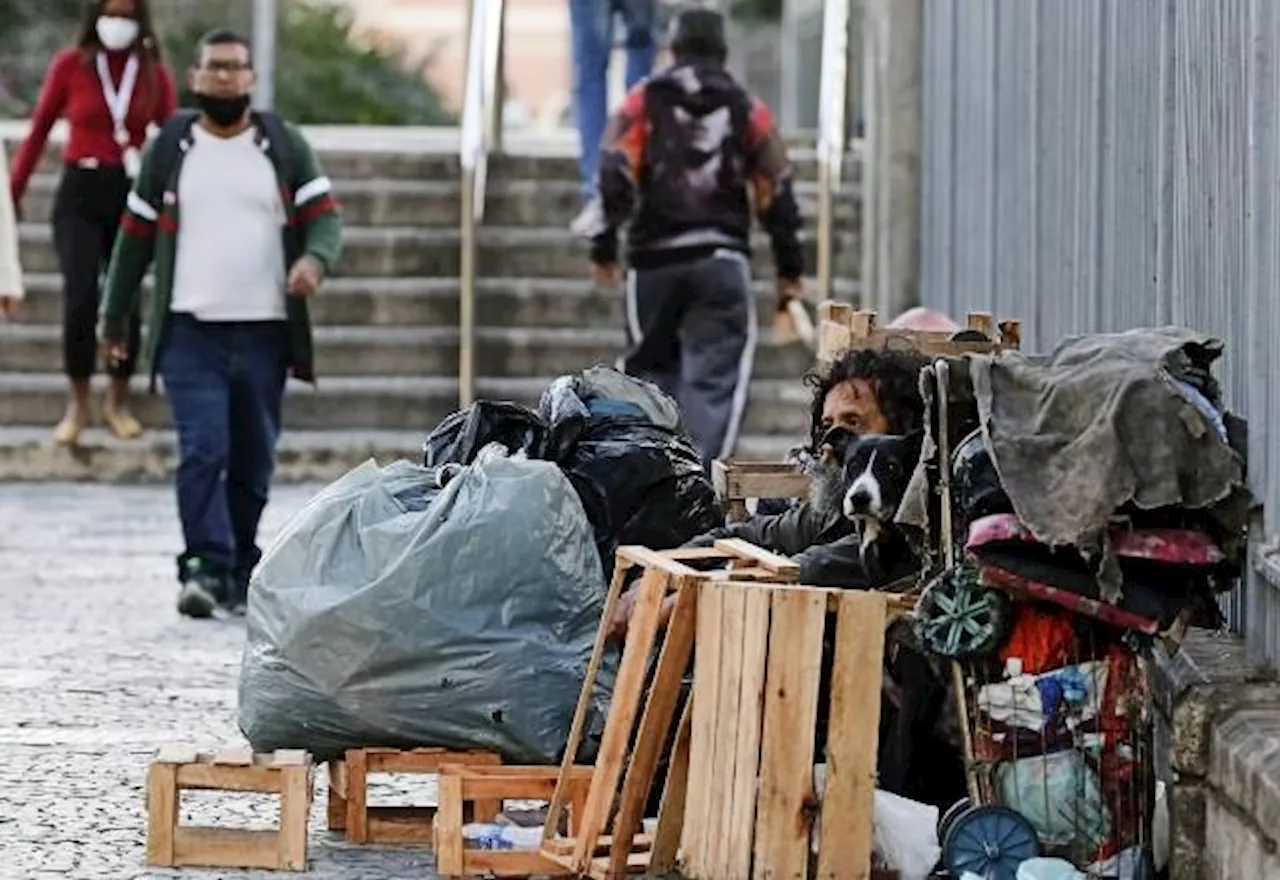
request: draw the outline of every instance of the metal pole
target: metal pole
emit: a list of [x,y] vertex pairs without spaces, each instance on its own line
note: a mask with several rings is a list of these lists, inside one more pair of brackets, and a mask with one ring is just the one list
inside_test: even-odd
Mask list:
[[277,0],[253,0],[253,61],[257,80],[253,104],[258,109],[269,109],[273,107],[275,98],[275,68],[277,39],[278,5]]

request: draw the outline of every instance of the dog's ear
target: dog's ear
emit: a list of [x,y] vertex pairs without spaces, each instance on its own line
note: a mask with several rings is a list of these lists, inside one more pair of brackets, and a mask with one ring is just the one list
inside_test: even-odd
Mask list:
[[822,438],[820,446],[830,446],[838,459],[843,460],[849,447],[858,437],[843,427],[835,426],[826,431]]
[[923,429],[918,429],[906,435],[905,434],[907,467],[910,471],[914,469],[921,455],[925,433]]

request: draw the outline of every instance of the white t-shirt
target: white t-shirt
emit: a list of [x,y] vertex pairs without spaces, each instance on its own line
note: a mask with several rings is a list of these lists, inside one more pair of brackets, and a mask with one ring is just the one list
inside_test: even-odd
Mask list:
[[286,221],[278,180],[270,160],[256,142],[256,132],[251,128],[232,138],[218,138],[197,124],[193,129],[194,141],[184,160],[178,185],[179,226],[171,311],[191,314],[203,321],[254,321],[285,319],[285,273],[282,228]]

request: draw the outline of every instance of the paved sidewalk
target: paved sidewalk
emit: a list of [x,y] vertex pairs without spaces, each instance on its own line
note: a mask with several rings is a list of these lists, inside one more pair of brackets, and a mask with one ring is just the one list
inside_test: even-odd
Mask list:
[[[310,847],[311,870],[305,874],[195,870],[163,871],[144,868],[144,779],[147,763],[159,743],[182,740],[203,745],[243,744],[235,719],[237,674],[243,642],[243,622],[181,620],[175,611],[174,556],[181,539],[170,488],[0,484],[0,791],[0,878],[16,880],[190,877],[266,878],[287,876],[363,880],[435,877],[425,851],[349,847],[323,830],[326,772],[318,771]],[[184,821],[214,822],[265,828],[276,810],[251,795],[224,795],[215,799],[186,795],[183,800]],[[275,492],[264,529],[269,534],[310,497],[315,487],[282,487]]]

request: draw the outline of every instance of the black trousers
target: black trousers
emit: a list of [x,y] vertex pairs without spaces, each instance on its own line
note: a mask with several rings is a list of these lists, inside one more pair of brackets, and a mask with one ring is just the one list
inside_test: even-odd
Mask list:
[[746,255],[725,249],[705,258],[651,269],[631,270],[627,286],[627,323],[629,350],[622,363],[626,374],[654,383],[677,401],[683,411],[686,428],[702,451],[704,463],[733,454],[747,401],[757,337],[755,302]]
[[[65,169],[56,195],[53,216],[53,237],[64,285],[63,347],[65,372],[72,380],[86,380],[92,376],[97,358],[96,332],[101,295],[101,280],[108,266],[131,183],[122,168],[84,168],[69,164]],[[136,310],[129,327],[129,359],[110,367],[112,377],[129,378],[134,374],[140,341],[140,319]]]

